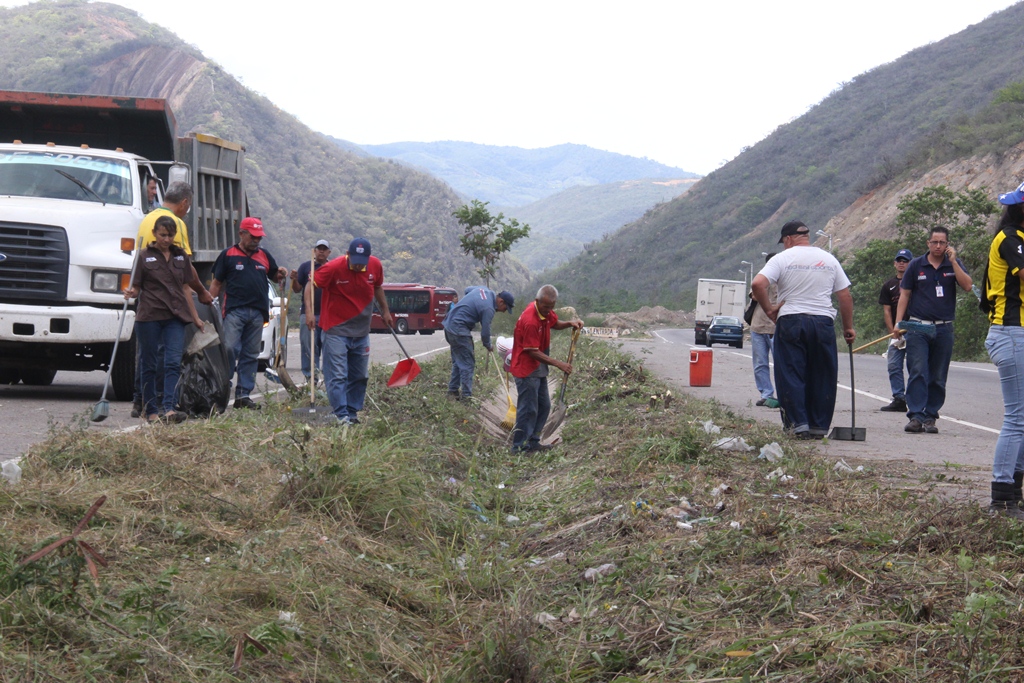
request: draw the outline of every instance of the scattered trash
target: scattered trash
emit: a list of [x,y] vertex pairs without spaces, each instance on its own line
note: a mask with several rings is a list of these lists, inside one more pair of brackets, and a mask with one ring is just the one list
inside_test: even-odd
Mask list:
[[700,514],[700,510],[696,506],[692,505],[686,497],[680,497],[677,507],[681,509],[691,515],[696,515]]
[[725,501],[721,499],[712,509],[712,514],[719,514],[725,510],[726,506]]
[[850,466],[842,459],[836,462],[833,468],[836,472],[848,473],[863,472],[865,467],[859,466],[855,469]]
[[291,612],[279,611],[278,621],[282,626],[282,628],[297,634],[301,634],[302,632],[301,625],[297,618],[297,613]]
[[741,529],[741,525],[740,522],[736,521],[732,521],[729,526],[733,529],[737,530]]
[[727,484],[723,483],[711,490],[711,494],[712,498],[718,498],[724,495],[731,494],[734,492],[731,486]]
[[460,571],[465,569],[468,561],[468,558],[466,554],[463,554],[458,557],[453,559],[452,561]]
[[654,517],[654,512],[652,506],[647,501],[642,499],[639,499],[631,503],[631,511],[633,515],[646,514]]
[[689,530],[693,530],[693,525],[689,523],[680,521],[676,523],[676,527],[680,529]]
[[538,566],[542,565],[547,561],[542,558],[531,558],[527,563],[533,566]]
[[211,562],[212,561],[210,556],[206,556],[204,562],[206,564],[210,564]]
[[743,437],[727,437],[718,440],[712,447],[728,451],[734,451],[747,452],[752,451],[755,449],[747,443]]
[[759,459],[767,460],[769,463],[773,463],[783,458],[784,454],[782,448],[777,442],[772,442],[771,444],[767,444],[761,448],[758,458]]
[[710,419],[709,421],[703,422],[702,425],[705,432],[709,434],[717,434],[721,432],[721,429],[713,423]]
[[548,558],[550,561],[562,560],[566,558],[566,552],[558,552]]
[[[287,484],[293,479],[294,475],[293,473],[284,473],[281,477],[278,484]],[[6,467],[6,462],[5,465]]]
[[480,506],[473,502],[470,502],[468,506],[470,509],[478,513],[478,517],[481,521],[485,522],[489,522],[489,518],[483,514],[483,510]]
[[506,523],[510,524],[514,524],[520,522],[520,518],[514,515],[508,514],[505,519]]
[[663,514],[670,517],[682,520],[686,520],[690,517],[690,513],[680,507],[673,506],[663,510]]
[[559,619],[553,615],[546,612],[542,612],[535,615],[534,620],[539,624],[543,625],[547,625],[559,621]]
[[613,563],[607,563],[595,568],[590,568],[585,571],[584,576],[585,580],[592,583],[596,583],[599,578],[613,573],[618,567]]
[[795,500],[799,500],[798,496],[792,493],[786,493],[784,497],[788,499]]
[[784,469],[780,467],[766,475],[766,480],[776,480],[782,483],[787,483],[794,480],[795,477],[785,474]]
[[12,485],[20,483],[22,475],[22,471],[19,465],[13,460],[9,460],[2,463],[2,470],[0,470],[0,475]]
[[497,488],[500,490],[505,488],[505,484],[503,483],[501,483],[497,485]]

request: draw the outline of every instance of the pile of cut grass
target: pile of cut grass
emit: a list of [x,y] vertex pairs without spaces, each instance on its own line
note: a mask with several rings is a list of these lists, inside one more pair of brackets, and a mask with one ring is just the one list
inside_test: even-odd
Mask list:
[[[0,488],[0,680],[129,681],[411,681],[918,680],[1009,680],[1020,676],[1024,528],[930,489],[934,482],[894,482],[887,471],[837,472],[833,464],[767,427],[729,414],[715,404],[671,396],[637,362],[604,343],[582,339],[567,396],[571,408],[559,448],[539,456],[515,456],[481,429],[471,406],[446,401],[447,360],[431,361],[412,387],[387,390],[385,370],[374,373],[364,425],[349,429],[310,427],[292,420],[284,403],[206,421],[113,435],[78,424],[57,429],[25,458],[22,483]],[[70,533],[100,496],[108,497],[80,535],[32,563],[19,561]],[[719,436],[742,436],[756,451],[734,452],[711,448]],[[665,512],[683,498],[695,509],[686,530]],[[783,444],[784,458],[774,463],[756,459],[757,449],[773,440]],[[93,579],[80,539],[106,560]],[[499,385],[490,372],[479,379],[481,397]],[[722,435],[707,434],[707,420],[722,428]],[[779,467],[792,481],[766,477]]]

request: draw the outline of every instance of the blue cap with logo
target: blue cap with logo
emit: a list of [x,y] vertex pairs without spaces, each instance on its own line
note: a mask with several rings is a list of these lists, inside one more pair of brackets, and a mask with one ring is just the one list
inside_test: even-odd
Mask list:
[[998,200],[1000,204],[1007,205],[1012,205],[1024,203],[1024,183],[1023,183],[1011,192],[1000,194]]
[[367,265],[369,261],[371,253],[371,246],[369,241],[364,238],[356,238],[350,243],[347,254],[350,263],[356,265]]
[[895,256],[894,260],[905,260],[909,261],[913,259],[913,256],[911,251],[907,249],[900,249]]
[[503,300],[506,304],[507,308],[507,312],[511,314],[513,310],[514,306],[514,296],[510,292],[506,291],[501,291],[497,296]]

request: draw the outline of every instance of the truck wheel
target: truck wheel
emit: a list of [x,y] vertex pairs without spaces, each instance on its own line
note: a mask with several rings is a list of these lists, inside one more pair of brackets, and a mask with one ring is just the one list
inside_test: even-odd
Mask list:
[[712,342],[709,336],[706,340],[706,347],[711,348],[712,346]]
[[418,332],[422,335],[433,335],[436,331],[432,329],[422,329]]
[[134,332],[128,342],[119,343],[111,372],[111,385],[113,389],[115,399],[119,401],[132,401],[135,393],[135,386],[136,358],[137,354],[136,339]]
[[51,385],[57,370],[41,369],[24,369],[20,371],[20,379],[25,385],[34,386],[47,386]]
[[14,369],[0,369],[0,385],[13,385],[18,383],[20,379],[19,371]]
[[735,343],[735,347],[738,349],[742,349],[743,347],[743,341],[742,341]]
[[409,333],[409,328],[407,319],[398,319],[395,324],[396,333],[405,335]]

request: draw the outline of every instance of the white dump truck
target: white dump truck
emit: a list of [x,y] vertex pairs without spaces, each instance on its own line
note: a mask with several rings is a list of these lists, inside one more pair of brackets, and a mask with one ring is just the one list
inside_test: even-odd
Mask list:
[[[195,194],[191,211],[186,218],[195,267],[205,281],[219,252],[235,242],[240,221],[248,214],[243,175],[244,147],[205,134],[178,137],[174,118],[166,100],[0,91],[0,383],[50,384],[58,370],[83,371],[106,370],[110,362],[140,222],[148,211],[160,204],[163,186],[180,179],[192,183]],[[117,400],[131,400],[135,374],[134,313],[129,309],[112,371],[112,386]],[[149,178],[158,179],[158,195],[152,202],[146,193]]]

